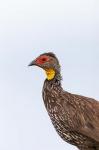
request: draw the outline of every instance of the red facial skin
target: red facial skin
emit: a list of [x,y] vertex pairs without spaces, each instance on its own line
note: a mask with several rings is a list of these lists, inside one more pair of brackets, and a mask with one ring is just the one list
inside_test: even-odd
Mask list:
[[49,57],[45,55],[41,56],[40,57],[36,59],[36,63],[40,65],[44,64],[45,62],[49,61]]

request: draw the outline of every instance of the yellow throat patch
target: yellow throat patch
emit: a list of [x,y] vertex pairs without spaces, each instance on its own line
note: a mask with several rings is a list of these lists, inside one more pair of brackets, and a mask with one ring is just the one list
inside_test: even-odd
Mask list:
[[55,70],[51,69],[47,69],[45,70],[47,77],[48,80],[52,80],[54,78],[55,74]]

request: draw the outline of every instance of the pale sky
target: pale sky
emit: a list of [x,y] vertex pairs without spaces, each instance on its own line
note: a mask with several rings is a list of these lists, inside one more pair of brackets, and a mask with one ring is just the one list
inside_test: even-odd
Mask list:
[[43,83],[46,77],[43,70],[36,67],[27,68],[27,65],[36,57],[42,53],[50,51],[54,52],[58,57],[60,61],[62,68],[62,73],[63,79],[62,84],[64,89],[72,93],[81,94],[87,96],[92,97],[99,100],[99,0],[67,0],[34,0],[1,0],[0,3],[0,67],[1,71],[0,76],[0,141],[0,150],[67,150],[78,150],[73,146],[69,145],[60,138],[53,127],[45,109],[42,98],[42,89]]

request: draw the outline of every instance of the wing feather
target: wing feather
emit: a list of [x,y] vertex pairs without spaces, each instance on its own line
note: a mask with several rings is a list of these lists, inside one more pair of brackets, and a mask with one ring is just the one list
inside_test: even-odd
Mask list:
[[[75,131],[84,135],[93,139],[98,142],[99,142],[99,102],[91,98],[88,98],[83,96],[72,94],[65,92],[62,97],[65,99],[67,99],[68,96],[68,103],[69,103],[71,107],[68,108],[68,111],[73,112],[72,114],[73,114],[71,118],[73,123],[72,128],[71,126],[71,130]],[[66,106],[66,101],[64,101],[64,102]],[[67,110],[67,105],[66,108]]]

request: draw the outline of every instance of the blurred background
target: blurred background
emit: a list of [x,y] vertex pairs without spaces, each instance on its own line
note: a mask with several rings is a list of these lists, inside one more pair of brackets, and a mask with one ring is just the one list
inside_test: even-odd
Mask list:
[[1,0],[0,3],[0,150],[67,150],[77,150],[75,147],[68,144],[61,140],[61,139],[57,134],[53,127],[45,109],[42,98],[42,89],[43,83],[46,77],[43,70],[36,67],[32,68],[33,67],[29,68],[28,65],[33,59],[42,53],[52,51],[59,57],[62,68],[62,72],[63,80],[62,84],[65,90],[69,91],[69,92],[83,95],[95,98],[95,99],[99,100],[99,1],[97,0],[27,0]]

